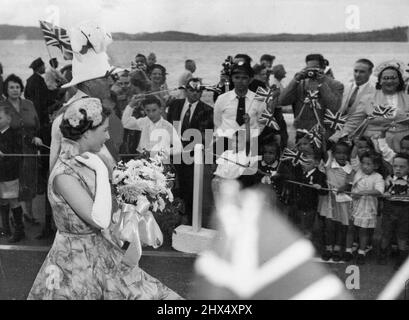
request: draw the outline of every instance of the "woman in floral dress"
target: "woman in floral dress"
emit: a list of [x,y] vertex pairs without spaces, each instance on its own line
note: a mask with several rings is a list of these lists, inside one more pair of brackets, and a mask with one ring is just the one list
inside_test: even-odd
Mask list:
[[108,138],[109,112],[103,108],[99,99],[91,98],[84,98],[74,102],[67,108],[60,127],[64,137],[60,155],[50,175],[48,189],[48,193],[58,231],[52,247],[36,278],[27,299],[180,299],[180,296],[138,267],[130,267],[122,261],[124,252],[106,239],[102,234],[101,230],[107,229],[111,221],[112,206],[107,168],[96,154]]

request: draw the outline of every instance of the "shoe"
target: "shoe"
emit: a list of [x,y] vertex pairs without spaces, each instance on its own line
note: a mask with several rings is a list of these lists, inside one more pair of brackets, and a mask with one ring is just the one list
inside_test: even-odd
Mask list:
[[372,251],[373,250],[373,246],[372,245],[368,245],[365,249],[365,253],[366,255]]
[[328,250],[324,250],[326,251],[322,254],[322,257],[321,255],[322,260],[327,261],[329,261],[330,260],[332,256],[332,252]]
[[40,222],[39,222],[33,217],[28,216],[30,215],[24,214],[23,216],[25,221],[33,225],[40,225]]
[[342,258],[341,253],[340,251],[334,251],[332,256],[332,260],[335,262],[339,262],[341,259]]
[[364,254],[358,254],[357,257],[356,263],[359,265],[364,265],[365,263],[366,258]]
[[342,260],[346,262],[348,262],[352,260],[353,258],[353,254],[350,252],[345,252],[342,257]]

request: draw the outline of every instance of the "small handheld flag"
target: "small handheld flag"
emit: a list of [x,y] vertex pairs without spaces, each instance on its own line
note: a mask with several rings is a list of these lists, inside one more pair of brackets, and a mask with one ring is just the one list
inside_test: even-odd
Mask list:
[[325,124],[329,125],[330,129],[338,130],[342,130],[343,127],[346,122],[347,116],[343,116],[341,112],[332,113],[332,111],[328,109],[326,109],[324,116],[324,124]]
[[258,101],[265,102],[267,105],[273,98],[274,89],[267,90],[261,87],[258,87],[256,91],[256,94],[255,99]]
[[287,148],[285,148],[283,153],[280,159],[281,161],[290,160],[294,166],[301,163],[307,163],[307,160],[303,154],[303,153],[298,151],[298,152],[293,151]]
[[261,124],[274,129],[274,130],[279,131],[280,129],[280,127],[277,122],[275,118],[271,112],[267,109],[266,108],[262,114],[261,114],[259,122]]
[[318,90],[312,91],[314,90],[307,90],[307,93],[304,99],[304,104],[309,104],[311,108],[316,109],[321,109],[320,103],[318,101],[319,96],[319,92]]
[[383,117],[387,119],[389,119],[395,117],[396,113],[396,107],[392,106],[385,106],[377,105],[376,107],[375,105],[372,115],[376,117]]
[[317,148],[321,148],[323,140],[319,125],[315,125],[310,131],[309,133],[309,137],[312,141],[312,142]]
[[54,46],[59,48],[63,53],[68,52],[72,53],[72,49],[69,36],[66,29],[56,26],[48,22],[44,21],[40,21],[40,27],[43,33],[44,38],[47,46]]

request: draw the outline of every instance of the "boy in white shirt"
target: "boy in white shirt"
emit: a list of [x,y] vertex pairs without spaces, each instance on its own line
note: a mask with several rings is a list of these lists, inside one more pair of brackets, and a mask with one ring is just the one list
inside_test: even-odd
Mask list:
[[131,103],[125,107],[122,117],[122,123],[124,128],[131,130],[141,130],[141,135],[140,142],[137,148],[137,151],[142,152],[145,150],[152,153],[163,152],[168,156],[179,154],[183,151],[182,145],[177,133],[172,124],[162,118],[161,102],[154,96],[147,96],[142,102],[146,116],[141,118],[137,119],[132,116],[133,110],[136,104],[136,99],[132,99]]

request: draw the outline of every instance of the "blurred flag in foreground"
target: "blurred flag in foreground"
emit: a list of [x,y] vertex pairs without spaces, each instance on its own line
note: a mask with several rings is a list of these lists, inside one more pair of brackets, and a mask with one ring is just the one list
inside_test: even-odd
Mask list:
[[240,191],[238,183],[234,181],[223,183],[216,201],[216,209],[220,235],[217,239],[212,250],[202,253],[197,260],[195,265],[197,276],[192,294],[195,299],[227,300],[232,299],[253,299],[264,300],[287,299],[351,299],[350,295],[346,291],[342,282],[334,275],[329,272],[323,265],[313,261],[314,253],[313,245],[305,239],[292,227],[281,214],[280,209],[268,203],[266,195],[260,190],[253,190],[249,189]]

